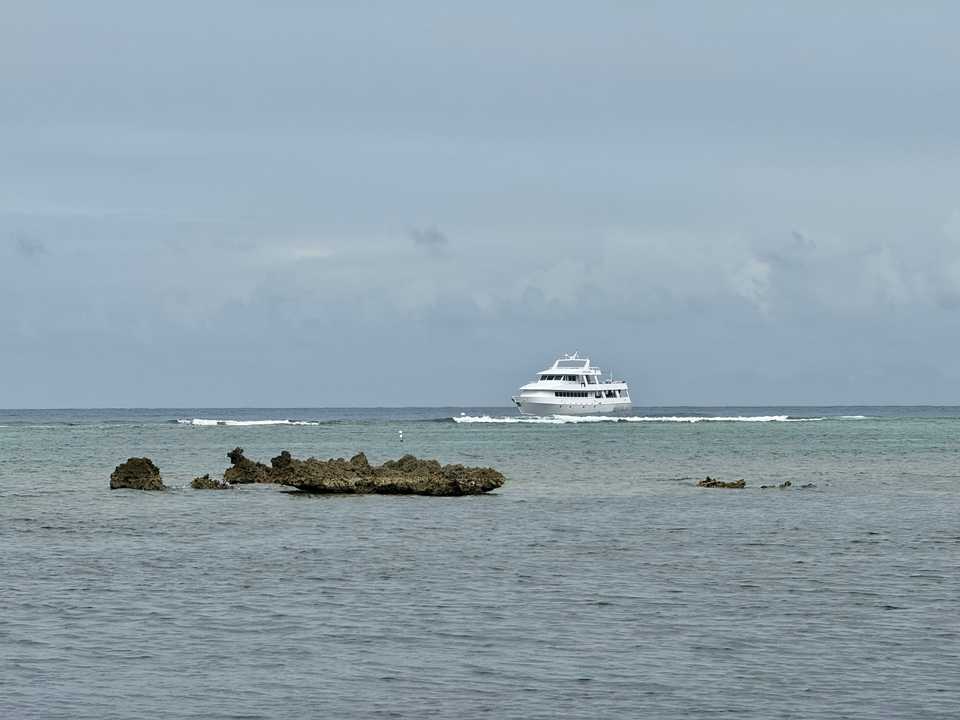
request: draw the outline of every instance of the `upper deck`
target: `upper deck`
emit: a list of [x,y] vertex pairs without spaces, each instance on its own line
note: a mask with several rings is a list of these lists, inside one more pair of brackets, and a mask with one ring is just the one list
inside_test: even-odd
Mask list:
[[570,355],[565,355],[557,359],[552,366],[540,371],[537,375],[552,374],[584,374],[597,375],[601,374],[600,368],[592,366],[589,358],[580,358],[577,352]]
[[556,384],[597,385],[609,386],[626,389],[626,383],[621,380],[615,380],[611,378],[605,381],[601,379],[602,371],[599,367],[592,366],[589,358],[580,358],[577,352],[570,355],[565,355],[557,359],[552,366],[538,372],[536,380],[521,389],[527,389],[545,382],[550,384],[546,387],[552,387]]

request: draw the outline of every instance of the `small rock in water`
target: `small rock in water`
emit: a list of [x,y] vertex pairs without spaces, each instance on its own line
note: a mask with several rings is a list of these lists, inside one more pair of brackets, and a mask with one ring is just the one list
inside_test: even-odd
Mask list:
[[703,480],[702,480],[697,483],[698,487],[729,489],[743,489],[746,485],[745,480],[741,479],[740,480],[725,482],[708,476]]
[[234,487],[225,480],[220,480],[211,478],[208,473],[203,476],[195,478],[191,483],[191,487],[194,489],[228,489]]
[[791,487],[792,485],[791,481],[788,480],[783,483],[778,485],[760,485],[761,489],[786,489]]
[[154,491],[168,489],[162,482],[160,472],[156,465],[148,457],[130,458],[116,467],[110,477],[110,489],[121,489],[125,488]]
[[812,483],[808,483],[801,486],[800,485],[800,489],[812,489],[817,487],[816,484]]

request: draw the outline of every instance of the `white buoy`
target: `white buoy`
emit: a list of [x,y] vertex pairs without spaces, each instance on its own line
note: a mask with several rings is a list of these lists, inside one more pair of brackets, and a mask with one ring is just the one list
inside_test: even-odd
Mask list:
[[402,443],[403,441],[403,432],[402,430],[398,430],[399,441]]

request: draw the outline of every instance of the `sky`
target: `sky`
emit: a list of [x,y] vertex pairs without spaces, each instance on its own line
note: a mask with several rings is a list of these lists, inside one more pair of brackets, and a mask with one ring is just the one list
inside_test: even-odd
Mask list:
[[578,351],[629,380],[635,405],[960,403],[960,8],[952,3],[822,2],[313,2],[33,2],[5,5],[0,30],[0,407],[276,407],[509,404],[509,396],[560,353]]

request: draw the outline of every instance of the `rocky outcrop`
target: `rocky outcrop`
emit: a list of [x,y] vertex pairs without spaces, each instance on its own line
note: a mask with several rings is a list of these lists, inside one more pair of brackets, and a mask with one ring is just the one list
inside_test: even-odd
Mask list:
[[208,473],[203,476],[194,478],[194,479],[191,483],[191,487],[198,490],[205,489],[228,489],[234,486],[225,480],[212,479]]
[[244,456],[242,448],[237,447],[226,455],[233,465],[225,471],[223,479],[225,483],[234,484],[265,483],[272,483],[271,468],[259,462],[252,461]]
[[160,472],[156,465],[148,457],[130,458],[116,467],[110,477],[110,489],[128,488],[142,490],[167,490],[166,486],[162,482]]
[[[486,467],[467,467],[457,464],[444,466],[434,459],[419,459],[409,454],[376,467],[370,464],[364,453],[358,453],[348,460],[342,458],[326,460],[311,458],[299,460],[286,451],[271,459],[270,466],[246,458],[238,446],[227,455],[231,462],[222,479],[211,478],[209,474],[194,478],[190,486],[197,490],[231,488],[235,484],[262,483],[279,483],[307,492],[333,494],[409,494],[439,496],[456,496],[486,493],[501,487],[506,479],[499,471]],[[159,471],[150,458],[132,458],[117,466],[111,476],[111,488],[131,488],[145,490],[165,490]]]
[[388,461],[379,466],[372,466],[362,452],[347,460],[342,458],[326,460],[311,458],[300,460],[292,457],[288,451],[272,459],[269,471],[272,481],[307,492],[333,494],[407,494],[441,496],[458,496],[485,493],[501,487],[506,479],[501,473],[491,468],[474,468],[461,465],[442,465],[436,460],[419,459],[409,454],[395,461]]
[[708,476],[703,480],[699,481],[697,484],[698,487],[710,488],[733,489],[742,489],[746,487],[746,482],[742,479],[734,481],[726,482]]

